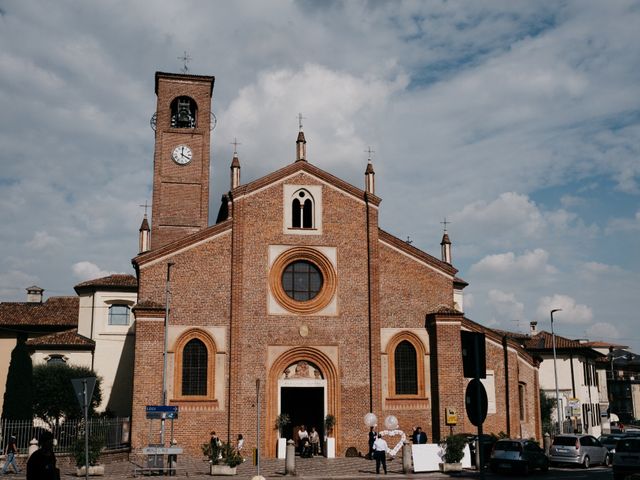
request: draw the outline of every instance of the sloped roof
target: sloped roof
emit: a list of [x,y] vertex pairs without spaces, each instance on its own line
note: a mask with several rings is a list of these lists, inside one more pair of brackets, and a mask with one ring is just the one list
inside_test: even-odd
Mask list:
[[74,288],[77,292],[89,290],[98,290],[102,289],[107,290],[116,290],[137,291],[138,284],[135,276],[128,274],[114,274],[108,276],[90,280],[77,284]]
[[74,327],[77,326],[78,320],[79,297],[51,297],[42,303],[22,302],[4,302],[0,303],[0,325],[7,326],[53,326],[57,327],[64,326]]
[[[534,335],[525,334],[517,332],[513,332],[501,330],[494,330],[501,334],[518,341],[524,348],[531,352],[542,353],[547,353],[553,351],[553,337],[551,333],[543,330],[538,332]],[[598,357],[603,355],[592,348],[589,342],[582,342],[578,340],[573,340],[555,334],[556,351],[571,351],[594,357]]]
[[42,336],[29,339],[26,343],[29,347],[35,347],[38,349],[51,349],[65,347],[69,347],[79,349],[92,349],[96,346],[94,341],[77,333],[77,328],[71,329]]

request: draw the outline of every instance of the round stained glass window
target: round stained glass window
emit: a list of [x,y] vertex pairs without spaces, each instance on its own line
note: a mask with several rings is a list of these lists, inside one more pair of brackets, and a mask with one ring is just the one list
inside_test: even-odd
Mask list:
[[282,274],[282,287],[287,296],[293,300],[302,302],[311,300],[315,298],[321,290],[323,285],[323,278],[319,268],[311,262],[304,260],[298,260],[287,265]]

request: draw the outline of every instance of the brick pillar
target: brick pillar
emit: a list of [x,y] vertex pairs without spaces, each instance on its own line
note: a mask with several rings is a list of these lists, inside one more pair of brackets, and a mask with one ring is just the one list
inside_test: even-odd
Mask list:
[[432,423],[432,431],[430,437],[435,442],[442,440],[449,435],[450,427],[446,425],[445,408],[455,408],[458,414],[458,425],[453,428],[454,433],[460,433],[464,431],[466,417],[464,399],[465,381],[463,373],[460,333],[463,314],[457,311],[444,308],[435,313],[428,314],[426,318],[426,327],[430,337],[431,375]]

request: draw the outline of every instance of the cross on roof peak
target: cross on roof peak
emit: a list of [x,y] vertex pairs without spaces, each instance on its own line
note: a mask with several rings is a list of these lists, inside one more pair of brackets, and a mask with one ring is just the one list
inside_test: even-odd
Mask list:
[[192,60],[192,57],[186,52],[188,51],[184,51],[183,56],[177,58],[183,62],[183,66],[180,71],[184,74],[188,73],[189,68],[188,67],[188,62]]
[[302,131],[303,129],[303,124],[302,120],[307,118],[305,117],[303,117],[302,113],[299,113],[297,117],[298,119],[299,126],[299,130]]
[[444,228],[444,231],[446,234],[447,230],[447,225],[452,223],[446,220],[448,219],[445,216],[444,219],[442,222],[439,223],[443,224]]
[[236,137],[234,137],[234,141],[229,143],[233,145],[234,145],[234,155],[237,155],[237,146],[243,144],[240,142],[238,142]]
[[147,210],[150,205],[148,205],[148,203],[145,199],[145,204],[140,204],[139,207],[141,207],[145,209],[144,214],[145,217],[147,217]]

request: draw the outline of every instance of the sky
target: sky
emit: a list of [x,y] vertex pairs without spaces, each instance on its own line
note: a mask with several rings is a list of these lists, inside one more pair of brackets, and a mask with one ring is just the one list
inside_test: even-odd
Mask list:
[[138,249],[138,230],[145,210],[139,206],[151,200],[154,133],[148,122],[155,110],[154,72],[180,72],[187,51],[189,73],[216,76],[212,107],[219,123],[212,132],[210,222],[214,223],[221,195],[229,189],[229,169],[236,137],[244,184],[294,161],[299,112],[303,115],[309,162],[363,189],[369,147],[376,174],[376,194],[381,197],[380,227],[439,258],[444,217],[452,243],[453,264],[469,285],[465,290],[465,314],[480,325],[527,333],[530,321],[550,332],[549,311],[558,307],[553,326],[558,335],[626,345],[640,354],[640,54],[640,1],[310,1],[92,1],[0,0],[0,301],[26,300],[26,287],[35,284],[45,289],[45,296],[73,295],[74,284],[113,273],[134,273],[130,263]]

